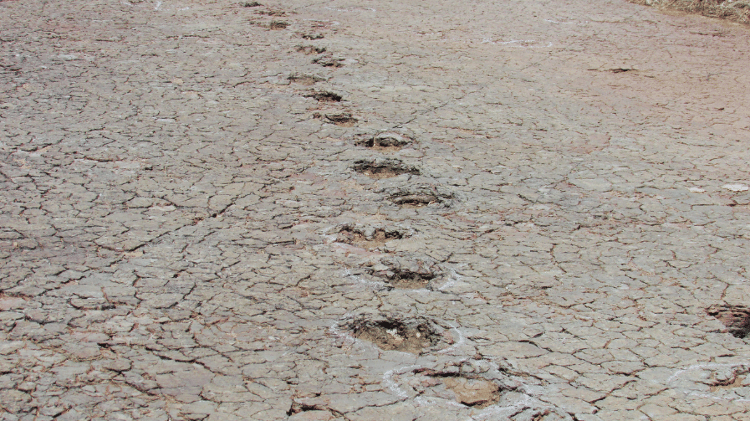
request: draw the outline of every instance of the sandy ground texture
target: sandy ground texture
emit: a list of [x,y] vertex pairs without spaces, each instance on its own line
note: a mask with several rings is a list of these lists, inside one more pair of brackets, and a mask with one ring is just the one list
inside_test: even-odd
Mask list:
[[262,0],[263,5],[222,0],[64,1],[0,1],[0,326],[0,420],[579,420],[750,420],[750,285],[747,272],[750,231],[748,70],[750,40],[746,27],[696,16],[674,16],[624,1],[476,1]]

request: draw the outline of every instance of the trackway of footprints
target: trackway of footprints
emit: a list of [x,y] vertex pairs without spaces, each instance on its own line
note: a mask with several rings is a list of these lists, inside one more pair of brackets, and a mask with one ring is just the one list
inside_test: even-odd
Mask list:
[[[440,285],[446,282],[445,264],[415,253],[397,256],[388,256],[387,243],[411,237],[416,232],[393,227],[385,223],[378,226],[363,226],[347,225],[336,227],[335,242],[386,253],[377,264],[347,269],[347,273],[355,278],[368,277],[366,284],[374,285],[384,293],[396,290],[423,290],[440,293]],[[362,315],[335,324],[335,328],[351,332],[349,337],[369,342],[386,351],[397,351],[420,354],[438,351],[447,347],[454,342],[445,328],[428,319],[404,319],[398,315]],[[421,401],[437,398],[453,399],[466,406],[480,409],[500,404],[503,394],[520,392],[520,383],[510,381],[502,375],[488,376],[488,371],[475,374],[476,367],[464,373],[469,364],[464,360],[448,371],[420,368],[398,374],[424,377],[416,383],[422,385],[409,394]],[[352,145],[384,155],[353,160],[350,169],[375,180],[392,178],[404,175],[424,175],[419,167],[388,155],[407,147],[417,146],[417,141],[393,128],[370,134],[356,134]],[[401,186],[391,186],[378,190],[392,203],[404,208],[449,207],[455,203],[456,196],[450,189],[434,184],[410,184],[407,177]],[[706,314],[720,320],[735,337],[744,338],[750,334],[750,307],[715,305],[706,309]],[[316,55],[311,62],[332,71],[345,65],[346,59],[335,55],[324,47],[312,45],[297,45],[296,52],[307,55]],[[313,112],[312,117],[342,127],[355,127],[359,121],[347,107],[337,111]],[[300,93],[323,104],[336,105],[346,100],[339,93],[313,90]],[[313,87],[315,83],[331,79],[315,75],[294,73],[288,77],[290,82]],[[714,382],[722,387],[738,386],[748,370],[735,367],[727,379]],[[527,405],[528,395],[522,394],[524,405],[518,406],[518,402],[498,406],[500,415],[505,410],[517,411]],[[276,18],[288,16],[284,11],[263,9],[255,13],[260,16]],[[285,29],[290,25],[285,21],[272,20],[261,24],[271,30]],[[555,411],[545,406],[530,413],[533,419],[554,415]],[[313,41],[326,38],[322,32],[297,34],[304,40]],[[259,2],[243,3],[243,7],[263,7]],[[303,408],[300,403],[295,403],[296,413],[317,407]],[[471,361],[472,367],[489,363],[486,361]],[[560,419],[567,419],[569,415],[560,413]]]
[[[363,315],[337,324],[338,328],[349,332],[354,339],[370,342],[383,350],[423,354],[447,348],[458,339],[451,337],[450,328],[441,327],[430,319],[404,319],[398,315]],[[383,293],[395,290],[424,290],[440,294],[439,287],[451,281],[440,263],[429,257],[413,253],[405,255],[385,256],[376,264],[358,269],[353,268],[354,276],[373,278]],[[415,371],[431,381],[421,381],[431,390],[439,385],[440,392],[418,392],[423,398],[433,393],[435,397],[451,399],[470,407],[483,408],[499,403],[503,392],[515,390],[497,378],[475,373],[462,373],[460,367],[458,371],[444,371],[425,369]],[[353,146],[383,154],[379,157],[355,159],[350,167],[353,171],[376,180],[408,175],[423,175],[419,167],[389,155],[407,146],[418,146],[415,140],[392,129],[367,135],[357,134]],[[365,226],[347,225],[335,228],[335,242],[387,253],[387,243],[411,237],[415,231],[394,227],[385,223],[379,226]],[[431,184],[405,185],[390,187],[381,191],[388,200],[400,207],[419,208],[435,205],[446,208],[453,203],[454,194],[448,189]],[[335,58],[326,48],[313,45],[298,45],[295,51],[306,55],[319,55],[311,61],[332,70],[343,66],[344,58]],[[347,108],[324,113],[314,112],[311,116],[342,127],[354,127],[358,121]],[[334,92],[311,90],[300,94],[324,104],[337,105],[346,99]],[[334,76],[322,77],[315,75],[293,73],[288,79],[294,83],[310,86]],[[302,34],[305,40],[324,39],[323,33],[312,36]],[[283,16],[282,12],[263,13],[264,16]],[[273,25],[273,21],[268,27],[272,29],[282,29]],[[295,413],[303,410],[300,403]]]

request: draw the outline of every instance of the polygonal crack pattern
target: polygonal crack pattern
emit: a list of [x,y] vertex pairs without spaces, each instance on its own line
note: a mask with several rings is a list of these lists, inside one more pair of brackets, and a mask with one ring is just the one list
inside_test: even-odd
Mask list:
[[441,328],[436,324],[426,319],[401,319],[394,317],[378,319],[370,319],[363,317],[349,323],[348,328],[355,338],[373,343],[381,349],[387,351],[398,351],[419,354],[437,348],[445,339]]
[[408,137],[395,132],[384,132],[373,136],[362,139],[355,142],[355,145],[369,148],[380,151],[392,152],[400,150],[405,146],[410,144],[414,141]]
[[369,177],[377,179],[389,178],[404,174],[420,175],[419,169],[414,166],[408,165],[397,159],[362,159],[354,162],[352,169]]
[[716,318],[726,326],[729,333],[738,338],[747,338],[750,333],[750,308],[742,306],[719,305],[715,305],[706,310],[708,314]]

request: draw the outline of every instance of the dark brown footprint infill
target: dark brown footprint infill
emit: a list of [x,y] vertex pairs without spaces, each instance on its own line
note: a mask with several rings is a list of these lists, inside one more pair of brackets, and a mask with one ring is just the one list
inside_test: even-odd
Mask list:
[[366,229],[349,226],[345,226],[340,230],[336,241],[368,249],[376,248],[385,245],[388,241],[402,239],[406,235],[398,230],[388,230],[383,228],[373,229]]
[[742,306],[719,305],[715,305],[706,310],[708,314],[716,318],[726,326],[729,333],[738,338],[746,339],[750,333],[750,308]]
[[290,82],[308,86],[312,85],[318,82],[325,81],[325,78],[313,75],[305,74],[294,74],[287,77]]
[[385,132],[374,136],[368,136],[355,142],[355,145],[364,147],[383,152],[395,152],[412,143],[412,139],[399,133],[389,132]]
[[326,114],[325,119],[329,122],[339,126],[350,127],[359,121],[349,113],[338,113],[336,114]]
[[348,328],[354,337],[361,340],[369,341],[383,350],[390,351],[398,351],[419,354],[435,348],[446,342],[439,326],[425,319],[403,319],[392,317],[374,319],[367,317],[363,317],[349,323]]
[[305,97],[312,98],[320,102],[339,102],[343,99],[341,95],[332,92],[326,91],[322,91],[320,92],[312,92],[304,95]]
[[404,174],[420,175],[420,170],[414,166],[408,165],[397,159],[363,159],[355,161],[352,167],[355,171],[376,179],[381,179],[395,177]]

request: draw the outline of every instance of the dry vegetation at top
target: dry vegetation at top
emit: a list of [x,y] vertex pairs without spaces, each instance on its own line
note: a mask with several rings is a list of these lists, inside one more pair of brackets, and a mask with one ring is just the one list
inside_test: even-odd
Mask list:
[[704,16],[727,19],[747,24],[750,24],[750,1],[746,0],[628,0],[634,3],[652,6],[667,9],[673,9],[693,13],[703,14]]

